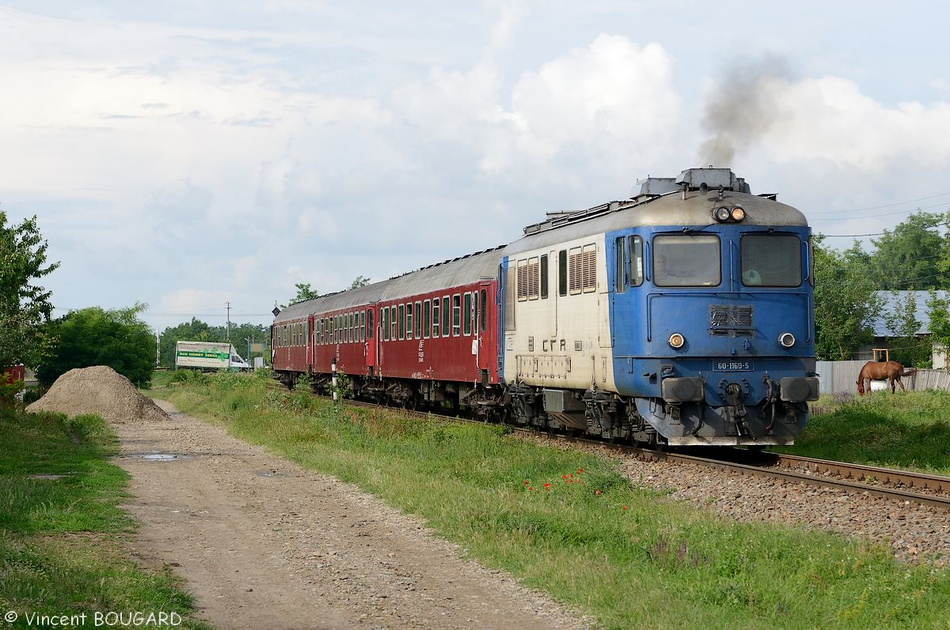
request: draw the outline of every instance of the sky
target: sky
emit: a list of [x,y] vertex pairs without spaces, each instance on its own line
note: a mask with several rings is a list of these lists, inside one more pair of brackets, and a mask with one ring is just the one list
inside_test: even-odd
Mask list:
[[56,316],[92,306],[118,310],[144,303],[142,318],[157,332],[195,318],[213,325],[271,322],[274,305],[290,303],[300,282],[323,294],[345,289],[359,276],[378,281],[450,258],[511,242],[548,212],[581,209],[632,196],[646,176],[675,176],[688,167],[729,166],[758,193],[770,193],[801,210],[828,245],[847,249],[856,239],[866,243],[918,211],[950,211],[950,75],[946,52],[950,5],[940,2],[817,2],[594,0],[383,1],[229,0],[130,2],[115,0],[0,0],[0,207],[11,225],[35,215],[57,270],[39,282],[51,291]]

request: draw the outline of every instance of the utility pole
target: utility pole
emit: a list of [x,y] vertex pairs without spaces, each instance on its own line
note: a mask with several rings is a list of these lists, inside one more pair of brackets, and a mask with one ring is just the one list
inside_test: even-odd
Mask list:
[[230,302],[226,302],[227,316],[226,339],[230,343],[230,312],[231,308],[230,306]]

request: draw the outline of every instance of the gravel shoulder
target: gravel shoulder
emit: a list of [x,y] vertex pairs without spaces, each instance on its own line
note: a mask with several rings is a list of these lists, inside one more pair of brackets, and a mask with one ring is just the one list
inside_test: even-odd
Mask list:
[[115,462],[131,474],[129,510],[142,526],[134,542],[135,555],[145,564],[169,565],[186,580],[186,588],[196,596],[201,617],[219,628],[496,628],[500,629],[585,628],[591,624],[537,593],[526,589],[510,576],[463,559],[464,549],[434,537],[421,522],[385,506],[379,500],[335,479],[307,471],[289,461],[230,436],[224,429],[181,414],[166,402],[156,401],[169,417],[114,424],[123,448]]

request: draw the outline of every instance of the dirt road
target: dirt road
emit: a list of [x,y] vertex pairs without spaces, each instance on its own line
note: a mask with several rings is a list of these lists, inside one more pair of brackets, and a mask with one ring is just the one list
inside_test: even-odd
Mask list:
[[117,463],[132,474],[130,511],[141,524],[135,551],[143,561],[171,565],[187,582],[187,588],[196,596],[202,617],[218,628],[262,629],[419,628],[487,628],[527,630],[533,628],[584,628],[588,625],[556,604],[522,587],[509,576],[460,559],[462,549],[431,536],[421,523],[381,504],[378,500],[332,478],[309,472],[286,460],[234,438],[221,429],[177,412],[167,403],[156,401],[171,417],[167,420],[115,424],[123,447]]

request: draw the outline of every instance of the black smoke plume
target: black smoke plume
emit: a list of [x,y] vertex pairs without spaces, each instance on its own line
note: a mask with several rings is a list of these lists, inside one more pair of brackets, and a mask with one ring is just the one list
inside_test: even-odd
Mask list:
[[787,82],[791,76],[786,62],[779,58],[770,56],[765,58],[735,65],[728,72],[723,82],[714,88],[704,108],[702,127],[710,136],[702,145],[700,151],[700,164],[727,167],[732,165],[735,157],[763,135],[777,121],[778,109],[774,100],[776,91],[770,88],[777,82]]

